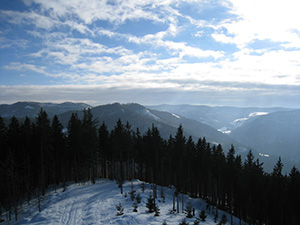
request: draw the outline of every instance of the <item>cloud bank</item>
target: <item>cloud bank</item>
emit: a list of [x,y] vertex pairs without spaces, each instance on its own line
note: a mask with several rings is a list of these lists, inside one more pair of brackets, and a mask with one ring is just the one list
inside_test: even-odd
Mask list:
[[149,0],[141,1],[133,0],[129,1],[113,0],[102,1],[92,0],[88,2],[79,0],[65,1],[28,0],[20,1],[18,7],[5,0],[0,4],[0,20],[3,25],[0,31],[0,53],[3,60],[0,65],[0,77],[1,103],[8,103],[23,100],[50,101],[83,101],[95,104],[109,103],[114,101],[125,102],[138,102],[143,104],[178,103],[221,105],[246,105],[300,107],[298,101],[300,93],[300,35],[299,14],[296,9],[298,4],[295,0],[281,1],[210,1],[198,0],[159,1]]

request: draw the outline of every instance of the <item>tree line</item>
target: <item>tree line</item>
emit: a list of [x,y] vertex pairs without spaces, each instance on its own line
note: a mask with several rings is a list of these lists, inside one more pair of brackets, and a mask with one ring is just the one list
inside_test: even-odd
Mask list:
[[104,122],[100,124],[93,116],[89,109],[84,110],[83,118],[79,118],[76,112],[70,116],[66,133],[57,115],[50,120],[46,112],[42,108],[33,122],[27,117],[21,123],[16,117],[12,117],[7,127],[0,116],[0,220],[4,210],[10,219],[18,217],[18,212],[24,201],[31,203],[32,199],[38,199],[39,204],[49,185],[66,187],[66,181],[84,182],[89,181],[94,184],[97,178],[107,178],[116,180],[121,187],[124,180],[129,180],[135,178],[158,185],[167,186],[174,185],[178,192],[189,194],[193,198],[201,197],[211,204],[251,224],[300,224],[300,174],[298,169],[294,167],[289,174],[282,174],[283,165],[279,157],[272,173],[265,173],[261,162],[255,158],[250,150],[243,162],[241,155],[236,155],[234,145],[225,153],[221,145],[214,145],[207,142],[205,138],[199,138],[196,143],[192,138],[183,136],[183,127],[179,126],[175,136],[170,135],[169,139],[163,139],[157,127],[153,125],[146,133],[141,134],[139,129],[133,130],[127,121],[124,125],[120,119],[110,132]]

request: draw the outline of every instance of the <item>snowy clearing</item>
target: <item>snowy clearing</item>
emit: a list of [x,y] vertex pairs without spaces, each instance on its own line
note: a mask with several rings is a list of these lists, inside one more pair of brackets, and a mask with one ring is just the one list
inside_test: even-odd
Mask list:
[[[62,188],[58,189],[56,193],[50,190],[42,200],[41,205],[42,210],[39,214],[37,202],[32,201],[30,205],[24,204],[19,214],[19,219],[16,223],[14,216],[10,222],[3,215],[6,221],[0,224],[34,224],[38,225],[59,224],[80,224],[84,225],[91,224],[129,224],[133,225],[152,224],[163,224],[164,220],[168,224],[179,224],[187,216],[182,211],[182,202],[180,199],[180,213],[170,214],[170,210],[172,209],[174,188],[170,188],[164,187],[165,203],[161,197],[161,187],[157,186],[157,197],[156,202],[160,210],[160,215],[156,218],[153,213],[148,213],[146,207],[147,199],[152,192],[150,184],[145,183],[145,190],[143,193],[141,186],[142,182],[137,180],[124,182],[124,192],[122,196],[116,182],[106,179],[100,179],[94,184],[86,183],[85,185],[71,184],[67,187],[66,191],[62,192]],[[201,210],[206,210],[207,217],[205,222],[200,221],[200,224],[215,224],[213,215],[214,207],[207,208],[207,204],[201,199],[193,199],[185,195],[179,194],[180,198],[184,198],[184,209],[189,201],[195,209],[195,214],[198,218]],[[132,187],[132,183],[136,194],[140,194],[142,202],[138,204],[137,212],[133,212],[133,202],[130,197],[129,193]],[[118,217],[116,207],[120,202],[124,208],[124,214]],[[219,210],[217,224],[224,213],[227,217],[229,225],[231,219],[229,215]],[[196,218],[185,219],[191,225],[193,224]],[[233,216],[233,224],[239,224],[239,220]]]

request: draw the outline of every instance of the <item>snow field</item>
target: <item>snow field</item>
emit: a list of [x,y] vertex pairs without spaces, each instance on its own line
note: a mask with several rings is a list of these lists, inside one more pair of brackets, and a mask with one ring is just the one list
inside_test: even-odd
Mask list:
[[[106,179],[98,179],[95,184],[87,183],[83,185],[75,184],[70,184],[64,193],[61,188],[55,192],[50,190],[42,200],[41,205],[42,210],[39,214],[36,201],[32,201],[30,205],[24,204],[19,214],[19,220],[16,222],[13,217],[12,221],[6,221],[2,224],[8,225],[13,224],[25,224],[44,225],[48,224],[85,225],[99,224],[140,225],[148,225],[146,224],[160,225],[165,221],[169,224],[179,224],[186,216],[182,211],[182,206],[180,200],[180,213],[170,214],[170,210],[172,209],[174,188],[170,188],[164,187],[165,204],[160,196],[160,191],[161,187],[157,185],[157,196],[156,203],[160,209],[160,215],[156,218],[153,213],[147,213],[146,203],[149,195],[153,193],[151,189],[151,184],[145,183],[145,190],[143,194],[141,187],[142,182],[137,180],[132,181],[126,181],[123,186],[123,195],[120,194],[120,190],[116,182]],[[183,194],[185,208],[188,202],[191,202],[195,210],[196,217],[198,217],[200,211],[206,209],[206,204],[204,200],[200,199],[193,199]],[[137,212],[133,212],[133,202],[130,198],[129,193],[133,184],[135,194],[140,194],[142,202],[138,204]],[[200,224],[215,224],[213,215],[206,211],[207,217],[205,222],[200,221]],[[124,214],[118,217],[116,207],[120,202],[124,208]],[[196,218],[195,217],[190,219],[186,218],[186,221],[191,225],[193,224]],[[224,213],[219,209],[219,215],[218,222]],[[233,218],[234,224],[239,224],[238,218]],[[227,215],[228,223],[230,225],[230,215]],[[124,197],[126,192],[127,197]]]

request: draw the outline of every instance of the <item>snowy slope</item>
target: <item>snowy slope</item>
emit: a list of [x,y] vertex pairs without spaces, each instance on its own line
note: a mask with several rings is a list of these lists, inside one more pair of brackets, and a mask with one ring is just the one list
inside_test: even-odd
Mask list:
[[[166,197],[164,204],[160,197],[156,201],[160,209],[160,216],[155,217],[153,213],[147,213],[146,203],[150,193],[152,193],[150,184],[145,184],[145,192],[143,193],[141,187],[141,182],[136,180],[132,182],[135,191],[141,195],[141,202],[138,206],[138,212],[133,212],[133,202],[128,194],[131,189],[131,182],[125,182],[124,187],[124,193],[127,193],[127,197],[121,194],[116,182],[105,179],[100,179],[94,184],[87,184],[83,185],[75,184],[70,184],[64,193],[62,189],[58,189],[56,193],[53,191],[48,192],[41,202],[42,210],[40,214],[38,211],[37,202],[32,201],[30,205],[25,204],[20,211],[19,219],[17,222],[13,220],[2,223],[6,225],[11,224],[34,224],[38,225],[55,224],[80,224],[84,225],[89,224],[130,224],[134,225],[139,224],[161,224],[165,221],[169,224],[179,224],[185,217],[185,213],[173,214],[169,214],[172,207],[172,197],[174,189],[164,187],[164,193]],[[185,204],[190,201],[196,210],[196,217],[200,211],[206,209],[206,203],[200,199],[192,199],[185,195],[183,195]],[[213,215],[206,211],[207,217],[206,222],[201,222],[201,224],[215,224]],[[115,206],[120,203],[124,208],[124,215],[120,216],[116,215],[117,211]],[[190,224],[194,224],[195,218],[185,219]],[[224,213],[219,210],[219,217],[218,222]],[[233,218],[234,224],[239,224],[238,219]],[[228,224],[230,224],[230,215],[225,213],[228,219]],[[160,196],[160,186],[157,189],[158,196]],[[181,211],[181,203],[180,205],[180,213]]]
[[231,122],[227,125],[217,130],[223,133],[225,133],[230,134],[232,130],[234,130],[240,127],[245,124],[249,120],[259,116],[266,115],[269,113],[267,112],[251,112],[247,117],[239,118],[238,118]]

